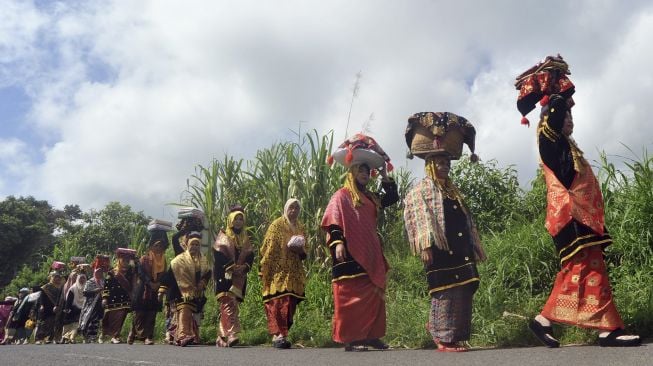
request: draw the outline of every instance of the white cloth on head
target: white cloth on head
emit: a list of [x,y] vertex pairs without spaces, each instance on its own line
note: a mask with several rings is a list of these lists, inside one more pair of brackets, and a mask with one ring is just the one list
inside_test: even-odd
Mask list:
[[283,213],[283,215],[286,220],[292,229],[295,229],[296,219],[295,222],[291,222],[288,216],[288,211],[291,205],[295,203],[297,203],[300,207],[301,210],[301,205],[299,200],[295,198],[291,198],[286,201],[286,202],[284,206]]
[[198,218],[203,219],[205,215],[203,211],[203,210],[193,207],[184,207],[179,209],[178,214],[178,218],[187,218],[194,217]]

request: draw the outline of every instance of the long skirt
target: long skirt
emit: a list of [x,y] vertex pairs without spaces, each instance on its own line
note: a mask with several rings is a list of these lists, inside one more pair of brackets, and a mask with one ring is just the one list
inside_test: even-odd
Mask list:
[[434,341],[437,342],[452,343],[469,340],[471,333],[472,307],[472,302],[475,291],[475,287],[463,285],[440,291],[434,292],[431,297],[431,306],[428,324],[428,329]]
[[602,250],[600,246],[593,246],[581,250],[563,264],[561,271],[557,274],[552,291],[541,313],[546,318],[553,321],[581,327],[608,331],[624,327],[623,322],[614,304],[610,285]]
[[269,300],[265,303],[265,307],[268,324],[269,335],[280,335],[286,337],[293,323],[293,319],[296,308],[298,302],[296,297],[288,295]]
[[176,333],[174,337],[175,341],[182,341],[186,339],[190,338],[196,343],[200,343],[200,337],[197,316],[193,312],[193,308],[189,306],[179,306],[176,311]]
[[157,311],[153,310],[151,311],[133,311],[133,319],[132,328],[130,332],[130,337],[137,340],[144,340],[146,339],[153,340]]
[[36,332],[35,337],[35,341],[53,341],[54,334],[55,320],[56,316],[54,314],[46,317],[40,317],[37,322]]
[[63,327],[63,331],[62,340],[67,340],[71,342],[74,342],[78,331],[79,322],[75,322],[73,323],[65,324]]
[[239,303],[233,296],[227,295],[219,297],[218,301],[220,305],[219,319],[218,336],[225,339],[230,338],[237,338],[241,330],[241,324],[239,318]]
[[103,336],[109,336],[115,338],[119,338],[121,333],[124,322],[129,311],[129,309],[120,309],[116,310],[105,310],[104,316],[102,320]]
[[332,324],[332,334],[334,342],[345,343],[368,339],[380,338],[385,335],[386,327],[385,297],[383,289],[375,286],[366,275],[359,277],[332,282],[332,288],[334,299],[334,314]]
[[98,331],[100,328],[100,324],[101,318],[97,317],[89,319],[87,323],[86,328],[82,330],[82,334],[84,338],[87,343],[91,343],[97,341],[98,337]]

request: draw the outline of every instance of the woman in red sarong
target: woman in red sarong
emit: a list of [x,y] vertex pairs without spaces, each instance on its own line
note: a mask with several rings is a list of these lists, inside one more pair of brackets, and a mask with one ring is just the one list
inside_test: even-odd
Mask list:
[[332,287],[334,299],[333,334],[334,341],[345,344],[345,351],[362,350],[368,345],[378,349],[388,349],[387,345],[379,339],[385,335],[386,324],[385,301],[386,273],[389,267],[383,253],[380,239],[377,233],[377,215],[379,210],[395,203],[399,200],[396,183],[388,177],[386,171],[382,170],[382,188],[385,193],[381,196],[367,191],[366,187],[370,179],[370,166],[363,163],[351,165],[344,186],[333,195],[325,211],[321,226],[327,233],[327,240],[333,260],[333,273]]
[[567,64],[559,57],[549,57],[532,75],[521,75],[517,85],[521,92],[518,106],[523,113],[534,109],[530,104],[540,96],[543,105],[540,122],[537,131],[539,151],[547,189],[547,213],[545,225],[552,237],[561,261],[561,271],[557,274],[552,291],[542,311],[529,325],[536,336],[549,347],[559,347],[559,342],[552,335],[551,321],[602,331],[599,335],[599,346],[638,346],[641,342],[640,336],[623,334],[624,324],[615,306],[602,251],[613,242],[605,227],[602,196],[598,182],[589,164],[571,136],[574,127],[571,112],[573,101],[574,86],[565,76],[568,72]]

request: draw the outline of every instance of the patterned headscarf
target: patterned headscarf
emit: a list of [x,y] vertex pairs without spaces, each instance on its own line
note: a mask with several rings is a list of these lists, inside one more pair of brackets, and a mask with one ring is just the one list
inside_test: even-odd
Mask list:
[[227,223],[225,231],[226,235],[235,242],[235,246],[240,249],[245,241],[247,240],[247,235],[244,224],[240,232],[241,233],[236,233],[233,229],[233,224],[236,218],[241,214],[244,222],[245,222],[246,217],[243,211],[237,210],[229,213],[227,217]]

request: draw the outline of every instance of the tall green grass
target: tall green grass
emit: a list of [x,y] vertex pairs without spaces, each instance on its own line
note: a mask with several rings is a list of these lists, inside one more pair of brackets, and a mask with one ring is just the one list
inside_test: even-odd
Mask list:
[[[313,131],[298,137],[297,142],[280,142],[259,151],[252,160],[246,161],[227,156],[196,167],[178,204],[198,206],[205,211],[211,237],[221,228],[230,204],[239,203],[245,207],[248,229],[255,246],[259,246],[270,222],[281,215],[283,205],[288,197],[300,198],[302,205],[301,218],[307,229],[309,255],[305,263],[308,275],[305,301],[299,305],[290,337],[295,342],[306,346],[335,347],[331,337],[331,318],[333,311],[329,257],[319,225],[329,197],[342,185],[345,170],[340,166],[330,167],[324,162],[334,146],[332,133],[321,136]],[[508,347],[539,344],[527,330],[526,321],[539,312],[549,294],[559,263],[551,238],[544,228],[545,185],[540,171],[527,191],[519,188],[513,167],[501,168],[495,160],[472,165],[466,156],[454,165],[451,174],[475,217],[488,257],[479,267],[481,282],[474,299],[472,345]],[[653,327],[653,223],[653,158],[645,151],[639,156],[616,158],[602,154],[597,169],[606,204],[606,223],[615,242],[605,253],[616,303],[628,328],[646,337],[651,335]],[[386,209],[379,218],[378,228],[391,269],[388,274],[387,303],[388,327],[385,339],[393,346],[410,348],[431,347],[433,343],[425,329],[429,307],[425,276],[419,259],[410,255],[404,232],[401,203]],[[258,257],[249,275],[248,294],[241,306],[242,342],[253,345],[269,343],[258,275]],[[45,275],[47,261],[87,253],[76,253],[83,246],[73,240],[59,243],[38,274],[23,270],[22,281]],[[209,293],[201,333],[204,341],[213,342],[216,336],[217,310],[215,299]],[[596,333],[572,327],[555,327],[563,343],[590,343],[595,341]],[[420,178],[403,169],[390,174],[397,181],[401,197]],[[143,245],[143,233],[133,229],[130,241],[133,246]],[[163,318],[159,316],[157,329],[162,329]]]
[[[489,259],[478,267],[482,280],[474,301],[472,345],[481,346],[521,346],[539,344],[526,328],[526,321],[540,311],[550,291],[559,263],[551,238],[544,228],[545,186],[540,171],[527,192],[519,187],[515,170],[511,167],[501,169],[495,160],[473,164],[465,157],[454,165],[451,174],[476,218]],[[301,218],[309,231],[310,255],[306,265],[308,271],[307,298],[299,307],[290,337],[296,342],[309,346],[333,346],[330,321],[333,310],[330,279],[330,263],[319,226],[324,208],[331,194],[341,186],[344,172],[340,167],[330,168],[324,163],[333,146],[333,134],[320,137],[313,131],[296,143],[291,142],[279,143],[258,152],[242,171],[241,194],[237,199],[248,210],[250,231],[255,243],[259,243],[269,223],[281,214],[283,204],[288,197],[298,197],[302,202]],[[619,171],[606,157],[601,163],[599,176],[606,196],[606,219],[615,243],[608,251],[607,256],[617,304],[628,326],[646,336],[650,332],[653,289],[646,279],[651,277],[651,230],[652,158],[646,154],[625,163],[626,171]],[[398,204],[385,210],[379,219],[379,230],[387,256],[392,268],[388,275],[387,303],[388,325],[386,340],[396,347],[430,347],[432,342],[425,329],[429,305],[424,273],[420,261],[409,253],[403,228],[402,205]],[[247,344],[269,343],[256,266],[250,275],[249,294],[242,305],[243,339]],[[596,333],[571,327],[556,327],[564,343],[587,343],[595,340]],[[398,183],[401,197],[419,178],[406,171],[398,171],[392,175]],[[215,310],[213,301],[209,301],[204,336],[214,337]],[[227,207],[226,197],[216,197],[217,207]],[[225,180],[216,176],[216,183]],[[219,225],[222,221],[218,220],[211,225]]]

